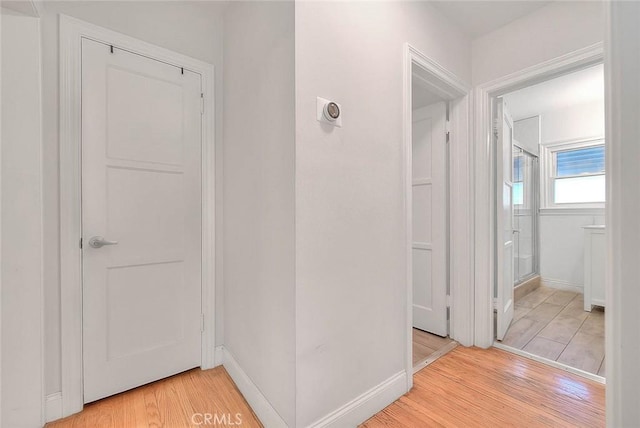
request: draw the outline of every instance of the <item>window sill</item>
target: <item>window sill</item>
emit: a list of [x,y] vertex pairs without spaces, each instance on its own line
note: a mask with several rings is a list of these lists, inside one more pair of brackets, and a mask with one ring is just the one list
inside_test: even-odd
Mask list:
[[558,215],[566,215],[587,216],[591,215],[596,216],[605,216],[605,207],[574,207],[570,208],[562,207],[554,207],[552,208],[542,208],[538,211],[541,216]]

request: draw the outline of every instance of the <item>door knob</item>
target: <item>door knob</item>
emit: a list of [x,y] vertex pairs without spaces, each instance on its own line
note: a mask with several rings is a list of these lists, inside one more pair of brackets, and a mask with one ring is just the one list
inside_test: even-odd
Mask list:
[[118,244],[118,241],[113,241],[105,240],[104,237],[100,236],[95,236],[89,239],[89,245],[94,248],[100,248],[107,245],[114,245]]

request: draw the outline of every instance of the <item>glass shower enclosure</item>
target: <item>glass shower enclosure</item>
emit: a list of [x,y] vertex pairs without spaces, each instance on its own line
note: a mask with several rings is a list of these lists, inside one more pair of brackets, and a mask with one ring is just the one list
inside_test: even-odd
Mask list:
[[539,181],[538,157],[514,145],[513,162],[513,185],[514,259],[514,286],[524,282],[538,273],[538,215],[539,193],[538,185]]

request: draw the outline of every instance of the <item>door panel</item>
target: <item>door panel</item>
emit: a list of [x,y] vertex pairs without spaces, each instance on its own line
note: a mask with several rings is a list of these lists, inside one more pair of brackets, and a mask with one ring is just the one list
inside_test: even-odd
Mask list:
[[[107,72],[107,85],[109,92],[107,99],[107,153],[110,158],[162,163],[177,165],[182,164],[182,133],[183,89],[181,85],[153,76],[145,75],[135,70],[110,67]],[[148,100],[153,100],[153,107],[149,108]]]
[[[179,262],[161,264],[112,267],[107,270],[107,286],[105,311],[108,322],[107,341],[107,359],[111,360],[140,354],[167,346],[180,343],[184,336],[185,322],[185,315],[175,308],[183,305],[183,297],[181,291],[184,287],[184,264]],[[141,313],[145,314],[144,318],[139,317]],[[158,293],[159,288],[162,292]]]
[[111,255],[111,263],[118,265],[123,264],[181,260],[185,248],[185,229],[184,220],[187,208],[182,200],[182,192],[185,186],[183,174],[164,171],[155,171],[107,167],[106,202],[109,229],[106,236],[119,236],[119,247]]
[[496,117],[497,155],[496,182],[500,189],[497,193],[496,226],[496,267],[497,311],[497,327],[496,336],[499,341],[503,339],[513,318],[514,308],[514,284],[513,201],[513,122],[505,104],[500,97],[497,101]]
[[[83,324],[84,400],[89,402],[199,366],[201,355],[201,157],[201,82],[198,74],[127,52],[93,41],[82,40],[82,196],[83,246]],[[100,236],[118,243],[96,248],[89,245],[90,238]]]
[[447,212],[446,189],[446,136],[445,131],[446,107],[445,103],[438,103],[413,111],[412,158],[412,222],[413,322],[414,327],[442,336],[447,336],[447,318],[446,295],[447,291],[446,258],[446,218]]

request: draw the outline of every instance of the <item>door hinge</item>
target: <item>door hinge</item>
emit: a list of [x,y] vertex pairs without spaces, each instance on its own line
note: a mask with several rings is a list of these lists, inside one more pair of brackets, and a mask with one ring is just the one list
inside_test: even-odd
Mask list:
[[83,247],[83,238],[80,238],[79,243],[79,248],[82,249]]
[[493,310],[496,311],[498,310],[498,300],[499,299],[495,298],[493,300]]
[[448,120],[446,121],[445,122],[445,127],[446,139],[446,143],[449,143],[450,141],[450,131],[451,133],[450,126],[450,121]]
[[451,295],[447,294],[446,297],[446,307],[449,308],[451,307]]
[[201,314],[201,332],[204,332],[205,330],[205,315],[203,314]]
[[204,100],[204,95],[205,94],[201,93],[201,114],[204,114],[205,105]]
[[499,119],[497,118],[494,119],[493,128],[493,132],[495,137],[498,138],[498,131]]

